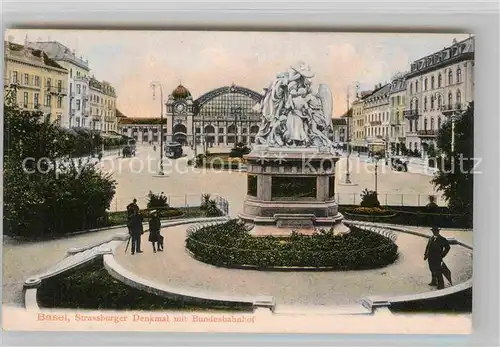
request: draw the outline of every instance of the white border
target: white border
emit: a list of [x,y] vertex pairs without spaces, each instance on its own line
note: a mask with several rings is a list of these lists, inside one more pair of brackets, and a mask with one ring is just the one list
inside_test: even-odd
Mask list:
[[338,336],[318,335],[211,335],[108,333],[19,333],[3,332],[3,345],[180,345],[190,344],[201,345],[342,345],[413,346],[418,345],[441,346],[461,345],[498,346],[499,274],[499,205],[498,201],[499,185],[499,90],[499,26],[497,1],[448,1],[411,3],[400,0],[381,3],[356,1],[331,3],[291,2],[241,2],[237,3],[175,2],[134,2],[114,1],[89,3],[82,1],[17,1],[3,1],[3,29],[22,26],[41,27],[69,27],[165,29],[213,29],[341,31],[378,31],[435,32],[440,31],[473,32],[476,36],[476,102],[475,149],[477,157],[482,157],[482,174],[475,179],[474,229],[476,233],[474,243],[474,291],[473,334],[468,337],[454,337],[359,335]]

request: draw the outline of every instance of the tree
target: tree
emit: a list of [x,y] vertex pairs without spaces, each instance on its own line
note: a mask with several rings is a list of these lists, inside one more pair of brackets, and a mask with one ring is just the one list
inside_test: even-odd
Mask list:
[[438,167],[438,171],[432,181],[439,191],[443,192],[445,198],[452,213],[465,215],[472,218],[473,199],[474,139],[473,135],[474,115],[474,103],[472,102],[464,112],[456,117],[454,129],[454,148],[453,153],[451,148],[452,132],[452,122],[450,118],[444,123],[439,132],[437,140],[437,145],[441,154]]
[[65,159],[73,152],[68,133],[49,121],[50,117],[44,117],[42,113],[22,111],[12,102],[13,93],[7,95],[4,111],[4,229],[7,234],[22,235],[28,237],[37,237],[49,234],[58,234],[72,232],[98,226],[99,221],[105,218],[115,191],[116,184],[109,174],[105,174],[92,165],[78,165],[71,159]]

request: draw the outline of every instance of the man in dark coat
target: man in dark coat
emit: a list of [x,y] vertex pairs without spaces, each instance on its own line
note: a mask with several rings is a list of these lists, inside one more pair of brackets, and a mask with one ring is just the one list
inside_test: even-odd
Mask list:
[[128,225],[132,243],[131,250],[132,256],[136,253],[142,253],[141,246],[141,236],[143,233],[143,229],[142,225],[143,221],[142,217],[137,210],[136,210],[129,220],[129,225]]
[[152,211],[152,216],[149,222],[149,238],[148,240],[152,243],[153,251],[156,252],[156,250],[155,243],[156,243],[158,247],[158,251],[163,251],[163,236],[160,234],[161,224],[157,211]]
[[130,203],[126,208],[129,219],[133,214],[134,216],[135,211],[139,212],[140,209],[139,208],[137,204],[137,200],[134,198],[132,203]]
[[433,236],[429,240],[427,244],[424,256],[424,260],[428,261],[430,272],[431,270],[432,278],[431,283],[428,284],[432,286],[437,286],[437,289],[443,289],[444,285],[442,265],[443,259],[448,253],[450,249],[450,245],[447,239],[440,235],[440,229],[436,226],[432,227]]

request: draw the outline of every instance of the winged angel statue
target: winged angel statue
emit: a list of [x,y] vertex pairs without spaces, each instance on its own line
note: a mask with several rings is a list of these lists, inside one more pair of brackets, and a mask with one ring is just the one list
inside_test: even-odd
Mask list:
[[263,116],[261,125],[256,138],[256,144],[267,145],[273,147],[327,147],[332,148],[333,144],[327,136],[328,131],[331,127],[331,120],[333,103],[331,92],[327,85],[319,84],[318,93],[314,94],[311,89],[311,79],[314,75],[309,66],[301,61],[289,68],[287,72],[278,74],[275,80],[265,90],[264,97],[258,105]]

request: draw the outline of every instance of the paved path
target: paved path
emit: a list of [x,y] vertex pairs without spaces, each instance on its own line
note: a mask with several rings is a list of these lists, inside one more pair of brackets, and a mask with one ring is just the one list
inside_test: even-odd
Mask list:
[[[363,271],[329,272],[272,272],[218,268],[195,260],[188,255],[184,248],[186,225],[163,229],[166,251],[162,253],[153,253],[150,245],[147,241],[147,233],[143,237],[144,253],[132,256],[124,253],[124,245],[117,249],[116,259],[124,267],[149,280],[162,282],[180,288],[230,295],[271,295],[275,297],[278,305],[293,306],[352,305],[363,297],[370,295],[411,294],[425,292],[431,289],[427,284],[430,280],[427,263],[422,260],[427,239],[404,233],[397,233],[400,258],[393,264],[382,269]],[[453,274],[454,283],[463,282],[472,276],[472,265],[471,252],[459,246],[453,246],[446,261]],[[449,231],[456,237],[472,232]]]
[[22,294],[24,281],[30,277],[43,272],[49,268],[55,265],[64,258],[68,249],[74,247],[83,247],[103,240],[119,232],[125,232],[127,228],[120,228],[79,235],[61,239],[39,242],[19,242],[5,235],[3,239],[2,300],[4,304],[19,306],[23,304]]

